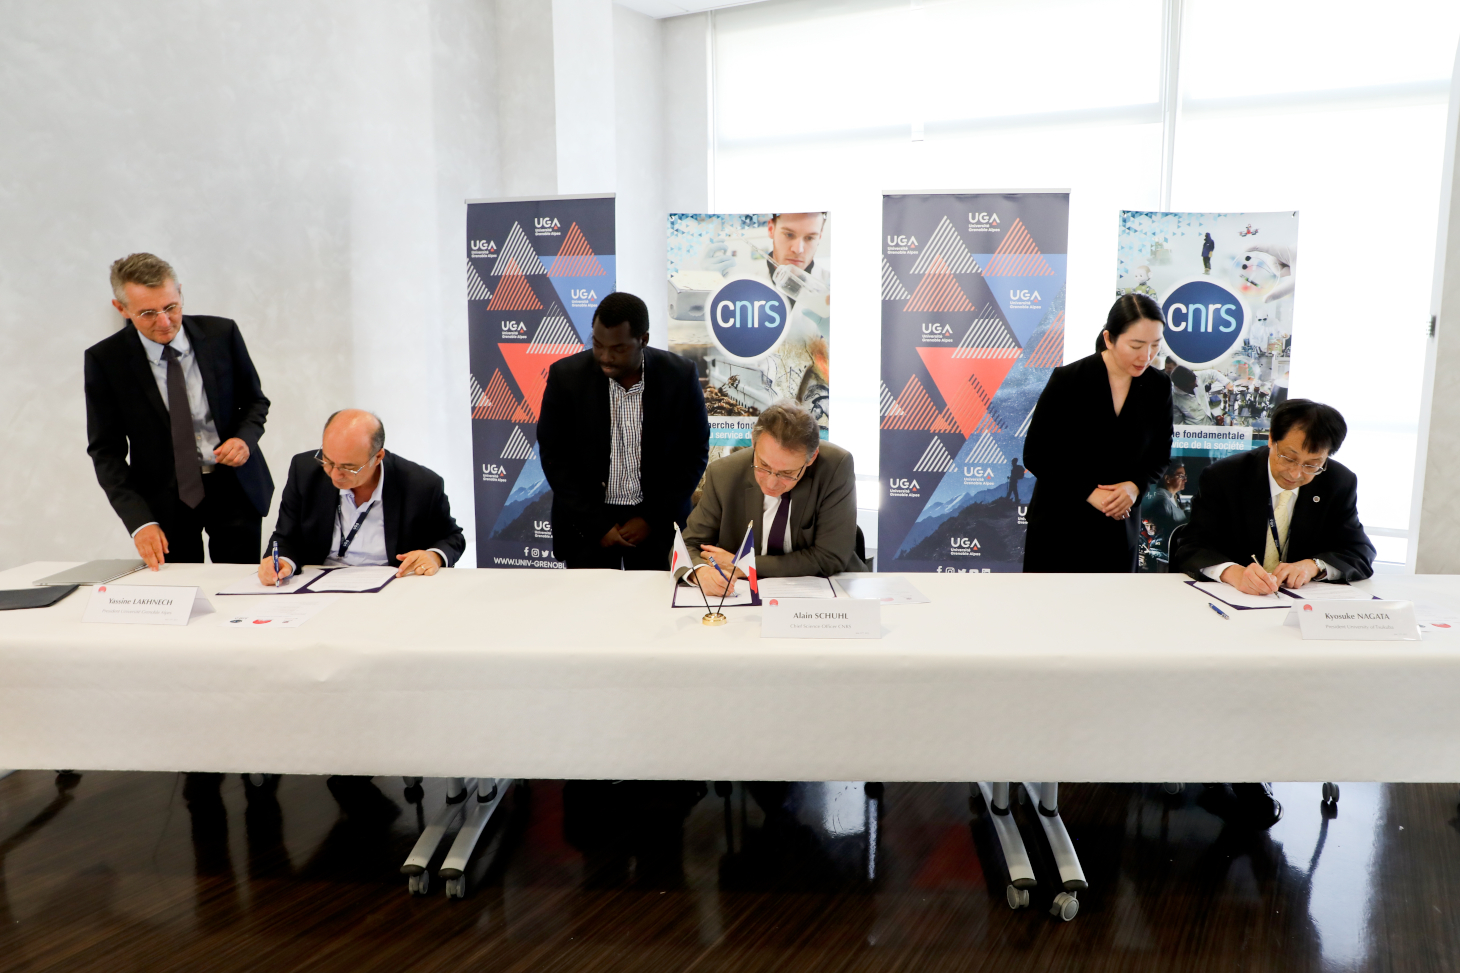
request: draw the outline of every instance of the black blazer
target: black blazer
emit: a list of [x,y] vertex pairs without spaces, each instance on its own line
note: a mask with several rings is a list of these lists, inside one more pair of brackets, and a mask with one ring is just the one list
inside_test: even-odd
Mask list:
[[[555,556],[562,561],[573,551],[596,545],[615,522],[604,507],[611,452],[611,422],[608,380],[588,349],[553,363],[549,371],[537,432],[543,471],[553,491],[552,518]],[[681,356],[654,348],[644,349],[645,386],[643,408],[641,482],[645,518],[656,534],[669,530],[672,522],[683,524],[689,512],[691,497],[707,465],[709,426],[703,394],[694,364]]]
[[[154,520],[176,500],[177,487],[168,407],[159,391],[139,335],[129,322],[122,330],[85,350],[84,383],[87,414],[88,448],[100,484],[129,533]],[[184,315],[182,325],[198,362],[204,389],[220,440],[240,438],[249,446],[250,458],[235,471],[240,486],[260,517],[267,513],[275,486],[259,444],[271,402],[262,393],[259,378],[235,321],[219,317]]]
[[[388,451],[383,460],[385,482],[381,497],[388,564],[398,567],[396,555],[412,551],[437,549],[446,553],[448,567],[455,564],[465,549],[464,534],[451,515],[442,478],[431,470]],[[269,542],[278,541],[280,557],[288,557],[297,565],[321,565],[329,555],[340,498],[339,491],[309,451],[292,457],[275,530]]]
[[[1170,380],[1160,369],[1148,368],[1133,380],[1119,417],[1115,414],[1106,365],[1098,353],[1055,369],[1035,406],[1025,444],[1024,466],[1037,478],[1028,510],[1024,568],[1025,572],[1123,572],[1134,571],[1142,497],[1161,477],[1170,459],[1172,433]],[[1129,517],[1121,521],[1109,518],[1088,504],[1087,498],[1098,485],[1132,481],[1140,491]]]
[[[1243,565],[1262,558],[1268,533],[1270,486],[1268,479],[1269,447],[1262,447],[1215,462],[1202,473],[1198,493],[1192,503],[1191,521],[1177,534],[1177,545],[1171,556],[1172,569],[1206,581],[1201,569],[1229,561]],[[1323,560],[1331,569],[1326,581],[1351,581],[1371,578],[1376,551],[1366,534],[1357,514],[1357,477],[1351,470],[1330,458],[1325,472],[1299,489],[1289,524],[1286,561],[1292,563],[1310,558]]]

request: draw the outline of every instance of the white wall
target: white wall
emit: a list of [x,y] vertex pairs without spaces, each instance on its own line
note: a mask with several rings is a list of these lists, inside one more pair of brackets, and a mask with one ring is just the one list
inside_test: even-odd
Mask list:
[[9,480],[0,511],[0,566],[36,559],[127,555],[132,545],[96,483],[86,451],[81,352],[121,324],[108,305],[107,265],[128,251],[151,250],[175,263],[189,310],[237,319],[274,405],[262,447],[281,489],[290,454],[317,446],[321,423],[331,409],[360,404],[383,414],[392,448],[446,475],[458,520],[471,521],[461,199],[501,192],[496,149],[494,6],[487,0],[361,0],[346,6],[314,0],[257,0],[245,6],[154,0],[141,17],[136,6],[92,0],[57,0],[12,11],[0,36],[0,364],[0,446]]

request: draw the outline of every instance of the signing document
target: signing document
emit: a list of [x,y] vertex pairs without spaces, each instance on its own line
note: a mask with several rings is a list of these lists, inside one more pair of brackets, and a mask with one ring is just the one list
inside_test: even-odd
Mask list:
[[396,577],[397,567],[367,565],[337,568],[326,571],[323,577],[309,584],[307,589],[311,592],[343,592],[354,593],[377,592]]
[[837,594],[834,587],[828,579],[815,576],[802,576],[798,577],[758,578],[759,593],[762,599],[835,598]]
[[1294,604],[1294,597],[1282,592],[1259,595],[1246,594],[1235,587],[1222,582],[1204,582],[1188,581],[1187,584],[1210,596],[1218,599],[1234,608],[1245,609],[1291,608]]
[[216,595],[255,595],[297,594],[324,573],[324,569],[317,567],[305,567],[281,581],[277,586],[263,583],[256,572],[237,583],[217,591]]
[[863,573],[844,573],[833,576],[835,581],[850,599],[876,600],[883,605],[903,605],[928,603],[929,599],[904,577]]

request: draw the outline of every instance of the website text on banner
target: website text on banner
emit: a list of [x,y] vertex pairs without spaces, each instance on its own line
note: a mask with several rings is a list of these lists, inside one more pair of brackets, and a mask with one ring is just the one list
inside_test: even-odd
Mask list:
[[536,449],[536,425],[550,365],[590,345],[592,320],[600,299],[615,290],[615,199],[611,196],[468,202],[467,210],[467,281],[471,401],[478,567],[562,567],[554,558],[550,516],[552,498]]
[[1069,193],[1041,192],[883,196],[882,325],[879,545],[885,570],[905,572],[1017,572],[1022,569],[1026,512],[1034,484],[1020,460],[1031,414],[1053,368],[1063,365]]
[[1160,303],[1165,321],[1160,354],[1153,366],[1164,369],[1173,381],[1173,459],[1163,481],[1142,500],[1140,571],[1166,572],[1171,532],[1187,521],[1202,471],[1214,461],[1267,443],[1270,411],[1288,397],[1299,213],[1176,213],[1124,211],[1120,215],[1117,295],[1143,293]]
[[749,214],[670,214],[668,229],[668,291],[669,349],[695,362],[703,388],[711,427],[709,462],[750,443],[750,430],[761,411],[781,398],[797,401],[813,412],[826,439],[829,422],[830,278],[830,226],[827,212]]

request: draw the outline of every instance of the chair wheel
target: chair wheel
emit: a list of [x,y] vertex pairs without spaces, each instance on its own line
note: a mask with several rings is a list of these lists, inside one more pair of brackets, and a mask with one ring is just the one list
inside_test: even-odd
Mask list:
[[1079,903],[1074,894],[1062,892],[1055,896],[1050,910],[1051,914],[1058,917],[1063,921],[1069,922],[1079,914]]
[[1161,785],[1163,790],[1166,794],[1174,796],[1181,793],[1184,789],[1184,784],[1173,782],[1166,782]]
[[447,879],[445,886],[445,893],[448,899],[461,899],[465,897],[466,889],[466,877],[463,875],[457,878]]
[[1330,782],[1324,782],[1322,786],[1322,802],[1326,804],[1336,804],[1340,798],[1340,789],[1337,784]]
[[1026,889],[1020,889],[1011,884],[1006,889],[1006,900],[1010,908],[1014,910],[1028,907],[1030,900],[1030,892]]
[[408,890],[411,895],[424,895],[428,894],[430,885],[428,872],[422,871],[421,873],[409,876],[408,881]]

